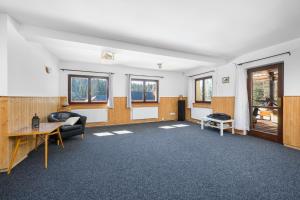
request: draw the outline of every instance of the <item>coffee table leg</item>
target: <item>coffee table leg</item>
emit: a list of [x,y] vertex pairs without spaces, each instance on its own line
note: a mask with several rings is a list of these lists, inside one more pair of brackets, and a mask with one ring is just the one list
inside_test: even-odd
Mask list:
[[223,136],[223,133],[224,129],[223,131],[224,126],[222,121],[220,124],[220,136]]
[[48,134],[46,134],[45,137],[45,167],[47,170],[48,162]]
[[10,161],[7,174],[10,174],[11,172],[12,167],[14,162],[17,155],[18,150],[21,140],[21,138],[18,138],[16,142],[16,143],[13,153],[12,157]]

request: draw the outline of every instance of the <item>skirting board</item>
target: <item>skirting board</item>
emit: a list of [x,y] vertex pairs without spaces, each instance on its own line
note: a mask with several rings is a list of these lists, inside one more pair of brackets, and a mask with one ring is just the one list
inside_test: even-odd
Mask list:
[[92,128],[93,127],[98,127],[111,126],[109,127],[113,126],[128,125],[140,124],[155,123],[164,121],[165,122],[177,122],[177,120],[165,120],[155,121],[157,120],[153,121],[138,121],[132,120],[132,122],[128,123],[124,123],[112,124],[106,125],[108,124],[99,125],[89,124],[88,123],[86,127]]
[[[12,167],[12,169],[17,165],[27,158],[28,156],[29,155],[25,155],[25,156],[16,162],[14,164]],[[8,168],[3,168],[5,169],[0,169],[0,173],[6,173],[8,170]]]
[[298,150],[300,150],[300,148],[298,147],[293,146],[284,144],[284,146],[290,148]]

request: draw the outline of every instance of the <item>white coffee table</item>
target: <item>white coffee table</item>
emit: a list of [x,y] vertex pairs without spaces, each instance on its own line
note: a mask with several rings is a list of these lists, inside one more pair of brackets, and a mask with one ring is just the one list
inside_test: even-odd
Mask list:
[[[201,128],[203,131],[205,125],[206,126],[220,129],[220,136],[224,136],[223,135],[224,130],[228,129],[232,129],[232,134],[234,134],[234,121],[233,119],[227,120],[221,120],[207,117],[203,117],[202,119],[201,117]],[[217,126],[215,126],[208,123],[210,122],[216,122],[217,124]]]

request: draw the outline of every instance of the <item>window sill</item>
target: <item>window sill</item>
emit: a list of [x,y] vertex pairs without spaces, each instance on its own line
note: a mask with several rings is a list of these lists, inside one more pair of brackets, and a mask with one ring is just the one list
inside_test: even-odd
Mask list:
[[211,104],[211,101],[196,101],[195,104]]
[[107,108],[107,103],[103,103],[105,102],[101,103],[73,103],[69,104],[69,107],[72,109],[90,109],[103,108]]
[[198,108],[211,108],[211,103],[209,102],[205,102],[199,103],[201,102],[195,102],[197,103],[193,103],[193,107]]
[[100,105],[105,104],[109,103],[107,102],[86,102],[88,103],[80,102],[76,103],[74,102],[69,102],[69,105],[93,105],[102,104]]
[[159,106],[159,102],[132,102],[133,107],[146,107]]

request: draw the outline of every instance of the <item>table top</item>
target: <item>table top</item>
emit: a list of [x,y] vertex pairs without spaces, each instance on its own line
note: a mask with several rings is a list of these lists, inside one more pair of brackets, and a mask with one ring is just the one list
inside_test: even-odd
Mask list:
[[225,123],[224,122],[226,123],[227,122],[233,122],[234,120],[233,119],[225,120],[221,120],[207,117],[203,117],[202,120],[207,121],[221,122]]
[[59,128],[64,123],[60,122],[54,122],[52,123],[40,123],[40,124],[39,128],[33,129],[31,126],[25,127],[21,129],[17,130],[7,134],[8,137],[24,136],[31,135],[38,135],[47,134],[52,132]]

